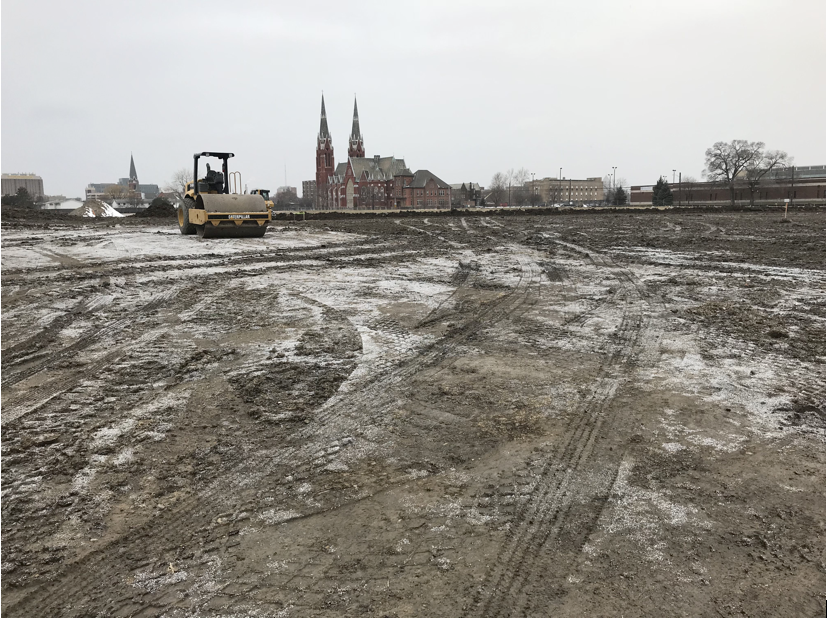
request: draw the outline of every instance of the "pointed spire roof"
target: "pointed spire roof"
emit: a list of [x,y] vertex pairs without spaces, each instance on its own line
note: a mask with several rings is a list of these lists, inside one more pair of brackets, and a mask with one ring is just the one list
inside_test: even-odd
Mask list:
[[132,180],[137,181],[138,179],[136,170],[133,157],[131,153],[130,156],[130,162],[129,179]]
[[321,115],[319,135],[319,139],[326,138],[330,138],[327,121],[326,114],[324,99],[323,93],[322,95],[321,106]]
[[357,102],[354,96],[354,105],[353,120],[351,133],[350,140],[361,140],[360,126],[359,122]]

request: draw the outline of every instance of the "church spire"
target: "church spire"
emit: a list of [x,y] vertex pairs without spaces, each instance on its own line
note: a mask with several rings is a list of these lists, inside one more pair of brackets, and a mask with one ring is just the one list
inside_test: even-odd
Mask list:
[[330,139],[330,135],[328,127],[325,106],[324,97],[322,93],[321,108],[321,112],[320,127],[318,139],[320,141],[324,139]]
[[129,179],[137,183],[138,179],[133,156],[134,155],[130,154],[130,162]]
[[348,157],[365,157],[365,151],[360,129],[357,103],[354,96],[354,107],[352,128],[349,140],[349,144]]
[[357,102],[354,97],[354,106],[352,127],[350,139],[353,140],[360,140],[361,138],[359,122]]
[[128,185],[131,191],[138,191],[139,183],[132,153],[130,153],[130,165]]
[[334,150],[328,127],[323,93],[322,95],[320,127],[317,139],[316,154],[316,189],[315,202],[317,208],[326,208],[330,202],[332,196],[329,193],[328,187],[335,170]]

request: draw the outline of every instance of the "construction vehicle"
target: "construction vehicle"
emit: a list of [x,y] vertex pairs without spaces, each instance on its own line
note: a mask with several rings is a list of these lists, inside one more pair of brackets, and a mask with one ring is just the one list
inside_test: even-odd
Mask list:
[[[181,233],[185,235],[196,234],[202,238],[218,238],[263,237],[268,224],[271,220],[271,211],[262,195],[230,193],[230,176],[228,172],[228,159],[234,157],[234,153],[218,152],[202,152],[194,154],[194,168],[193,181],[187,184],[187,189],[183,202],[178,209],[178,222]],[[199,178],[198,164],[201,157],[219,158],[222,162],[221,172],[213,171],[207,163],[207,173],[203,178]]]
[[268,208],[271,210],[274,208],[274,202],[270,198],[270,191],[266,189],[253,189],[249,194],[260,195],[263,197]]

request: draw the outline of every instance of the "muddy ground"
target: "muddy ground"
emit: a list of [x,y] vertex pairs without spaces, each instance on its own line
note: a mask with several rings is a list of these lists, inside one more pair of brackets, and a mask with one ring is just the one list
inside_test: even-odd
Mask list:
[[2,613],[12,616],[823,616],[825,612],[825,212],[792,212],[785,223],[778,212],[581,213],[568,216],[391,217],[278,223],[262,239],[206,240],[180,236],[172,223],[5,219],[2,236]]

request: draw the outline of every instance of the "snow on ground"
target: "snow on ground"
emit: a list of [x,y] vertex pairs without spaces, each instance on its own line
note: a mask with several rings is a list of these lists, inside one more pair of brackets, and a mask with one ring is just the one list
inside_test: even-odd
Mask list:
[[355,236],[346,233],[291,230],[291,234],[282,234],[280,229],[272,226],[263,239],[200,239],[196,236],[181,236],[176,225],[134,228],[123,227],[119,224],[111,228],[92,227],[77,227],[38,231],[36,242],[27,241],[32,235],[30,231],[3,230],[2,268],[25,264],[29,267],[47,266],[54,263],[56,254],[92,264],[142,256],[147,258],[162,257],[234,255],[251,251],[269,251],[281,249],[314,248],[326,244],[328,248],[338,243],[352,240]]

